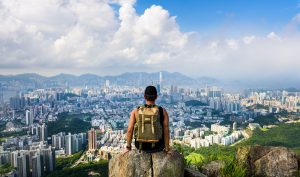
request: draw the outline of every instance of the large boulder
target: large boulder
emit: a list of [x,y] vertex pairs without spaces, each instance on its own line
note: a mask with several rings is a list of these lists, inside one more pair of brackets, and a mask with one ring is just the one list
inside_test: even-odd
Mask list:
[[140,152],[136,150],[132,150],[127,153],[117,155],[109,161],[109,177],[184,177],[184,166],[185,168],[183,156],[176,151],[172,151],[168,154],[163,152],[151,153]]
[[117,155],[109,161],[109,177],[151,177],[152,175],[151,157],[151,154],[149,154],[144,152],[138,153],[135,149],[124,154],[121,154]]
[[162,152],[152,153],[152,159],[153,165],[152,163],[153,171],[153,177],[183,177],[184,175],[184,167],[185,167],[184,163],[184,159],[182,155],[176,151],[171,151],[171,153],[167,154],[164,152]]
[[297,154],[284,147],[276,147],[254,146],[249,146],[247,147],[242,147],[238,148],[236,157],[238,162],[243,165],[247,168],[247,172],[249,176],[255,176],[276,177],[293,177],[297,176],[298,171],[298,167]]

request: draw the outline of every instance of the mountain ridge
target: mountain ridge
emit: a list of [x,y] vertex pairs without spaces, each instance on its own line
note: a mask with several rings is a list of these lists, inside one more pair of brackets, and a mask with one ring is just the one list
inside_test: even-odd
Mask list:
[[[13,75],[0,75],[0,82],[7,82],[10,86],[14,81],[16,85],[25,85],[25,87],[38,87],[61,86],[70,86],[99,85],[103,85],[107,79],[111,84],[126,85],[132,86],[136,85],[138,86],[142,86],[150,84],[154,85],[158,84],[160,72],[127,72],[117,75],[111,75],[101,76],[92,73],[88,73],[77,75],[62,73],[52,76],[45,76],[35,73],[25,73]],[[162,71],[164,85],[184,85],[188,84],[191,85],[204,84],[202,83],[211,84],[219,82],[216,78],[206,77],[193,78],[178,72],[174,72]]]

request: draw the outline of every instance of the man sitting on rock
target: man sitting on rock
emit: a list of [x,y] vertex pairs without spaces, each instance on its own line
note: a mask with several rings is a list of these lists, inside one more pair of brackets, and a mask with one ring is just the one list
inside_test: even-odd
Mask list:
[[157,89],[153,86],[149,86],[145,88],[144,97],[147,103],[136,108],[131,112],[130,117],[127,134],[127,144],[125,153],[131,150],[131,144],[133,136],[134,135],[136,149],[149,153],[159,152],[162,151],[169,152],[169,143],[170,139],[169,128],[169,119],[167,111],[163,108],[155,104],[155,100],[157,99]]

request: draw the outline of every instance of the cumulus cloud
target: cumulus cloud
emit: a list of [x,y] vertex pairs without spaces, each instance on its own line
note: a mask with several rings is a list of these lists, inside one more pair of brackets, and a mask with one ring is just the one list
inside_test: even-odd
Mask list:
[[[0,69],[3,73],[11,71],[16,72],[20,71],[25,72],[43,71],[43,73],[54,74],[58,72],[84,73],[90,72],[102,75],[136,71],[157,71],[162,70],[177,71],[196,76],[206,75],[217,77],[236,78],[277,77],[285,74],[300,74],[296,66],[300,64],[297,53],[300,49],[300,38],[297,32],[292,35],[272,32],[262,37],[254,34],[233,38],[211,38],[199,39],[196,32],[182,32],[176,20],[167,10],[157,4],[149,7],[141,14],[137,14],[135,7],[136,0],[45,0],[41,1],[31,0],[1,0],[0,5]],[[299,15],[296,15],[288,26],[293,26],[293,30],[299,23]]]

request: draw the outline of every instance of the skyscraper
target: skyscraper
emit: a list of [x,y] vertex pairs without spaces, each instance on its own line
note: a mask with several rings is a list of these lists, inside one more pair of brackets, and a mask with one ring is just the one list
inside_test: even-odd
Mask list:
[[65,143],[66,147],[65,148],[65,152],[67,155],[71,155],[72,153],[72,137],[71,133],[67,133],[69,134],[65,136]]
[[39,127],[39,137],[40,141],[47,141],[47,125],[43,124],[40,126]]
[[44,172],[44,161],[43,156],[38,153],[37,154],[33,156],[31,160],[32,160],[32,177],[39,177],[43,176]]
[[22,154],[18,157],[17,158],[17,167],[18,177],[25,177],[30,176],[29,163],[29,156],[26,154]]
[[26,116],[26,125],[30,125],[29,126],[33,124],[33,116],[31,112],[32,111],[26,110],[25,114],[26,114],[25,118]]
[[90,151],[92,151],[96,149],[97,147],[96,143],[97,137],[96,132],[93,127],[92,129],[88,131],[88,146]]
[[46,171],[49,172],[54,171],[55,167],[55,152],[54,148],[50,147],[46,148],[48,149],[44,149],[42,150],[44,154],[42,155],[44,155],[44,159],[45,163],[44,163],[46,167]]
[[162,72],[160,72],[159,83],[160,87],[160,91],[162,91],[163,87],[163,76]]
[[17,163],[18,153],[17,151],[14,151],[10,153],[10,162],[12,167],[17,167]]

